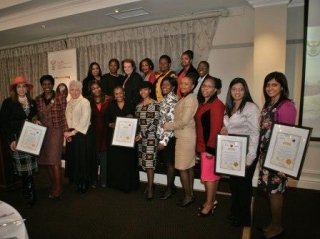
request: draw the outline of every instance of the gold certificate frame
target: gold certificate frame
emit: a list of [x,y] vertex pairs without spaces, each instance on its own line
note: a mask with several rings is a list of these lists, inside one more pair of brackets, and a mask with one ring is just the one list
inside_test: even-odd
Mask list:
[[272,170],[285,173],[288,176],[298,179],[300,176],[303,163],[306,153],[307,149],[310,139],[312,128],[306,127],[288,125],[275,123],[273,126],[269,145],[265,161],[263,166]]
[[112,141],[112,146],[118,146],[134,148],[135,143],[135,139],[137,127],[138,120],[137,118],[133,118],[117,117],[116,120],[115,124],[115,128]]
[[23,126],[17,145],[16,150],[34,155],[39,156],[40,152],[43,142],[47,128],[43,126],[31,123],[32,122],[26,121]]
[[246,173],[246,159],[248,147],[248,140],[249,136],[243,135],[223,135],[217,134],[217,144],[216,157],[215,172],[218,173],[235,176],[245,177]]

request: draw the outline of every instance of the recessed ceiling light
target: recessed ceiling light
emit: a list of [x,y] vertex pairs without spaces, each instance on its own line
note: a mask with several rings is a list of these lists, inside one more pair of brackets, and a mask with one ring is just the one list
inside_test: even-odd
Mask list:
[[46,25],[42,25],[39,27],[43,28],[46,28]]
[[114,11],[115,13],[119,13],[121,11],[119,9],[115,9]]
[[131,9],[122,11],[117,13],[110,13],[105,15],[115,18],[119,20],[128,18],[132,17],[143,16],[141,15],[146,15],[151,14],[142,8],[134,8],[136,9]]

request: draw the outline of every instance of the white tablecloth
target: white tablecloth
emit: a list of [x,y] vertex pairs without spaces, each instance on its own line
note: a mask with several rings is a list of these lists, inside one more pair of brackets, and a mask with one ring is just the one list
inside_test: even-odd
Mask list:
[[[13,213],[14,214],[4,217],[0,217],[1,220],[8,218],[18,219],[22,219],[22,218],[19,212],[14,208],[10,205],[5,202],[1,201],[0,202],[0,216],[4,214],[9,214]],[[8,234],[1,236],[0,234],[0,238],[10,238],[25,239],[29,239],[26,228],[24,222],[23,225],[22,225],[17,229]]]

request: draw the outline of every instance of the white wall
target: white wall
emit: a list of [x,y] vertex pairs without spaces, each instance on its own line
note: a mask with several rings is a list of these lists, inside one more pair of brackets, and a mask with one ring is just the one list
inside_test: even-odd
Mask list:
[[[236,8],[230,9],[231,16],[219,20],[218,28],[213,42],[213,46],[209,56],[210,70],[211,75],[221,78],[223,85],[222,92],[219,97],[224,101],[226,96],[228,86],[231,80],[236,77],[243,77],[248,82],[251,92],[261,92],[261,94],[252,94],[261,96],[254,98],[260,107],[263,100],[262,89],[256,89],[252,88],[252,83],[257,80],[263,81],[265,79],[253,79],[253,61],[254,27],[254,8],[246,7],[248,8]],[[294,100],[298,110],[300,106],[300,94],[302,75],[303,45],[303,23],[304,7],[288,8],[287,48],[286,65],[286,75],[288,80],[291,97]],[[310,143],[303,167],[301,176],[299,181],[290,180],[290,185],[305,188],[320,190],[320,164],[317,159],[320,154],[320,143],[314,141]],[[253,181],[256,182],[256,176]]]

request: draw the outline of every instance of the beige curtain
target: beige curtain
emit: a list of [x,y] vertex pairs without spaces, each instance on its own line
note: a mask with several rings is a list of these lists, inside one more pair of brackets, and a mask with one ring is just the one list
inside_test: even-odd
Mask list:
[[26,75],[35,86],[33,94],[38,95],[41,91],[38,81],[41,75],[47,74],[47,52],[56,51],[73,48],[77,49],[78,70],[79,80],[85,78],[90,63],[94,61],[99,63],[104,74],[108,72],[108,63],[111,58],[116,58],[121,61],[125,58],[131,58],[135,60],[137,66],[142,59],[146,57],[151,58],[155,65],[155,69],[158,69],[158,60],[161,55],[166,54],[170,56],[173,62],[172,69],[178,71],[180,68],[180,56],[183,51],[190,49],[195,52],[194,63],[195,67],[200,60],[207,60],[210,52],[212,42],[217,26],[218,18],[216,17],[161,24],[108,32],[86,36],[77,37],[59,41],[44,43],[0,51],[0,101],[9,95],[8,86],[14,77],[22,74]]

